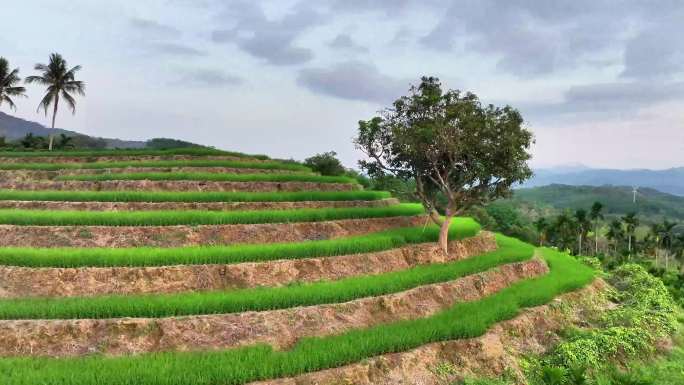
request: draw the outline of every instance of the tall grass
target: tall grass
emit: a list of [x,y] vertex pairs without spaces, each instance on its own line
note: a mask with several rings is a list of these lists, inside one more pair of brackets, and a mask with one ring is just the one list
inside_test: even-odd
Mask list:
[[511,238],[499,237],[499,249],[480,256],[448,263],[417,266],[406,270],[375,275],[357,276],[334,281],[327,281],[283,287],[267,287],[231,290],[152,295],[55,298],[0,300],[0,319],[62,319],[85,318],[154,317],[232,313],[248,311],[261,311],[330,303],[340,303],[364,297],[369,297],[404,291],[418,286],[448,281],[479,272],[504,264],[531,259],[533,252],[533,247]]
[[125,168],[133,167],[140,168],[162,168],[185,167],[198,167],[196,168],[211,167],[242,168],[272,170],[286,170],[306,172],[311,172],[311,168],[295,163],[286,163],[274,161],[222,160],[151,160],[129,161],[110,161],[83,163],[0,163],[0,170],[32,170],[49,171],[83,169],[95,170]]
[[59,176],[55,179],[65,181],[71,180],[82,181],[98,181],[121,180],[151,180],[155,181],[164,180],[183,180],[206,181],[243,182],[303,182],[326,183],[356,183],[355,179],[343,176],[324,176],[307,173],[279,174],[231,174],[196,172],[191,173],[181,172],[144,172],[140,173],[116,173],[76,175]]
[[60,359],[48,358],[9,358],[0,360],[0,380],[7,385],[94,385],[115,384],[138,385],[237,385],[253,381],[293,376],[304,373],[341,366],[386,353],[406,351],[428,343],[481,336],[497,322],[513,318],[525,308],[545,304],[559,294],[581,288],[593,280],[594,272],[569,256],[544,249],[544,256],[552,270],[545,276],[520,282],[478,301],[458,303],[446,310],[426,318],[401,321],[329,336],[303,338],[289,350],[276,351],[266,344],[215,352],[161,353],[111,358],[99,356]]
[[[85,267],[110,267],[123,266],[134,267],[197,264],[227,264],[247,262],[259,262],[283,259],[297,259],[336,256],[383,251],[412,244],[435,242],[438,238],[439,229],[433,225],[425,227],[398,228],[364,235],[328,240],[285,243],[165,248],[140,247],[132,248],[18,248],[12,247],[0,248],[0,265],[35,267],[62,267],[66,268]],[[480,225],[470,218],[455,218],[450,229],[450,239],[460,239],[473,236],[480,230]]]
[[181,148],[160,150],[150,149],[119,149],[97,150],[84,151],[80,150],[58,151],[0,151],[0,157],[13,158],[48,157],[105,157],[128,156],[170,156],[177,155],[200,156],[227,156],[242,157],[262,159],[269,159],[264,155],[250,155],[238,152],[226,151],[210,148]]
[[333,220],[409,216],[424,214],[424,210],[421,204],[400,204],[392,206],[380,207],[322,208],[306,209],[233,211],[201,211],[197,210],[177,211],[152,211],[138,212],[124,211],[120,212],[112,211],[107,212],[89,211],[64,211],[0,209],[0,224],[15,225],[50,226],[160,226],[183,225],[216,225],[274,223],[315,222]]
[[0,201],[14,200],[19,201],[48,201],[71,202],[290,202],[313,201],[350,201],[365,200],[370,201],[391,198],[391,193],[382,191],[314,191],[292,192],[217,192],[213,191],[199,192],[136,191],[68,191],[48,190],[42,191],[0,190]]

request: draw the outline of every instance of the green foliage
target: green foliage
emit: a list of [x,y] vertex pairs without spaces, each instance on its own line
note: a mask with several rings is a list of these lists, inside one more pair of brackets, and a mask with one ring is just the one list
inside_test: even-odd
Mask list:
[[533,140],[531,132],[523,128],[523,119],[518,111],[508,106],[502,108],[482,104],[476,95],[455,90],[443,90],[439,79],[432,77],[422,77],[420,85],[411,87],[408,95],[398,99],[378,117],[359,122],[359,129],[355,144],[370,158],[360,162],[361,167],[372,177],[379,177],[389,174],[406,181],[415,179],[417,195],[429,211],[437,208],[438,197],[445,197],[447,201],[445,213],[449,216],[462,212],[472,206],[507,195],[512,185],[531,177],[531,171],[526,162],[531,156],[528,151]]
[[337,153],[333,151],[315,155],[304,160],[304,164],[314,171],[326,176],[340,176],[345,174],[346,170],[337,157]]
[[[101,267],[124,266],[156,266],[194,264],[227,264],[245,262],[258,262],[282,259],[296,259],[322,257],[382,251],[418,243],[435,242],[438,237],[439,229],[434,226],[399,228],[362,235],[335,239],[285,243],[163,248],[144,247],[128,248],[22,248],[8,247],[0,248],[0,265],[36,267]],[[455,218],[450,229],[450,237],[458,239],[475,235],[481,229],[476,222],[468,218]]]
[[206,147],[197,144],[181,140],[169,138],[153,138],[145,142],[145,147],[151,149],[162,149],[160,150],[183,148],[189,148]]
[[142,168],[148,167],[155,168],[194,167],[200,168],[207,167],[246,168],[268,170],[285,170],[305,172],[310,172],[310,169],[302,165],[275,161],[226,160],[211,160],[202,159],[198,160],[164,160],[120,161],[111,161],[80,163],[0,163],[0,170],[39,170],[46,171],[69,170],[98,170],[127,168],[131,167]]
[[277,351],[265,344],[222,351],[162,353],[112,358],[99,356],[60,359],[50,358],[5,358],[0,360],[0,380],[7,385],[89,385],[112,384],[147,385],[236,385],[258,380],[293,376],[302,373],[340,366],[382,354],[409,350],[428,343],[481,336],[495,323],[515,317],[524,308],[542,305],[562,293],[580,288],[592,281],[594,276],[591,270],[568,256],[547,249],[543,251],[551,272],[544,276],[519,282],[477,301],[460,302],[447,309],[429,317],[400,321],[328,336],[303,338],[288,350]]
[[399,204],[386,207],[317,208],[313,209],[265,210],[241,211],[203,211],[197,210],[175,211],[98,211],[63,211],[0,209],[0,224],[43,226],[74,226],[79,225],[102,226],[162,226],[185,225],[216,225],[273,223],[312,222],[346,219],[373,218],[407,216],[421,215],[425,212],[420,204]]
[[365,200],[370,201],[391,198],[391,193],[383,191],[313,191],[291,192],[216,192],[212,191],[194,192],[148,191],[64,191],[54,190],[40,191],[18,190],[0,190],[0,200],[40,201],[81,202],[292,202],[315,201],[348,201]]
[[155,181],[178,180],[211,181],[224,182],[301,182],[324,183],[356,183],[354,179],[344,176],[329,176],[313,175],[309,173],[247,174],[206,173],[198,172],[194,173],[178,172],[145,172],[141,173],[108,173],[93,175],[78,175],[60,176],[55,179],[65,181],[71,180],[80,181],[98,181],[121,180],[151,180]]
[[677,324],[675,304],[661,281],[647,273],[645,269],[635,264],[626,264],[614,271],[609,281],[617,290],[614,299],[620,306],[605,312],[601,318],[599,327],[578,333],[557,346],[550,359],[551,363],[565,367],[582,366],[592,368],[602,368],[608,362],[606,358],[635,358],[641,354],[652,352],[655,341],[673,334]]
[[523,261],[531,258],[533,253],[532,247],[514,239],[499,237],[500,248],[493,252],[471,258],[448,263],[423,265],[401,271],[365,276],[356,276],[328,282],[324,281],[284,287],[265,287],[224,291],[212,291],[171,294],[57,298],[19,299],[0,300],[0,319],[61,319],[84,318],[153,317],[161,317],[204,314],[218,314],[279,309],[320,304],[345,302],[364,297],[371,297],[404,291],[423,285],[449,281],[468,275],[484,271],[503,264]]
[[162,157],[167,156],[181,155],[196,156],[230,156],[235,157],[258,158],[259,156],[249,155],[237,152],[224,151],[211,148],[183,148],[179,149],[158,150],[150,149],[117,149],[84,151],[79,150],[67,151],[54,151],[50,152],[44,151],[18,152],[0,152],[0,158],[4,157],[17,158],[44,157],[58,157],[63,156],[88,158],[101,157],[134,156],[158,156]]

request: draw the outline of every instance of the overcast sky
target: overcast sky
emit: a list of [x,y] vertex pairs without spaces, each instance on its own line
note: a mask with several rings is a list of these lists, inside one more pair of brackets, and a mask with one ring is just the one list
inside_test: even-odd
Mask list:
[[[409,0],[225,1],[215,0],[20,0],[2,7],[3,21],[0,25],[0,53],[26,77],[36,62],[46,62],[51,52],[60,52],[71,65],[82,64],[81,80],[87,82],[87,96],[80,100],[74,117],[65,108],[57,118],[57,126],[93,135],[129,139],[174,137],[227,149],[301,159],[318,152],[336,150],[347,166],[355,166],[360,154],[351,143],[359,119],[368,119],[403,93],[423,75],[439,76],[445,87],[473,91],[486,102],[511,105],[521,110],[536,138],[533,165],[537,167],[581,163],[596,167],[627,168],[684,166],[684,1],[520,0],[479,0],[465,1]],[[49,119],[36,112],[42,89],[28,85],[30,98],[18,101],[17,116],[48,125]]]

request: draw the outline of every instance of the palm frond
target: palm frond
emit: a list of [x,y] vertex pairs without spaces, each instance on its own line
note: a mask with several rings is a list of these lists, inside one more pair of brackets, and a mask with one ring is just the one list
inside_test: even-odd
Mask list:
[[46,115],[47,115],[49,107],[52,103],[54,99],[54,94],[50,92],[48,92],[42,99],[37,109],[38,113],[42,108],[44,111]]
[[63,88],[67,91],[70,92],[75,92],[82,96],[85,96],[85,83],[81,81],[72,81],[66,82]]
[[2,95],[0,98],[0,103],[1,105],[3,101],[7,103],[12,110],[16,110],[16,106],[13,101],[12,99],[5,95]]
[[25,78],[25,83],[30,84],[37,83],[41,85],[48,85],[52,83],[48,80],[48,79],[43,76],[39,76],[33,75]]
[[4,89],[4,93],[8,95],[15,96],[20,96],[27,97],[25,94],[26,90],[25,87],[8,87]]
[[61,93],[61,95],[68,105],[72,111],[72,114],[75,114],[76,104],[76,102],[74,98],[67,92],[63,90]]

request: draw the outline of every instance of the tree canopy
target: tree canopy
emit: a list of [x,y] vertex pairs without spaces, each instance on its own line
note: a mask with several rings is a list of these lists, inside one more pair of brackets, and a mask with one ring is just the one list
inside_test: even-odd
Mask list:
[[[475,94],[456,90],[443,90],[439,79],[432,77],[423,77],[420,84],[409,89],[409,95],[400,97],[388,108],[372,119],[359,122],[359,129],[355,144],[369,157],[359,164],[372,177],[380,177],[390,174],[405,180],[414,179],[416,183],[416,194],[425,206],[434,222],[442,226],[444,236],[439,238],[442,248],[446,251],[448,228],[451,217],[462,213],[472,206],[508,195],[512,186],[530,177],[532,173],[527,163],[531,156],[528,151],[533,141],[532,133],[523,127],[523,118],[517,110],[509,106],[483,105]],[[442,196],[446,198],[445,219],[437,213],[437,199]]]

